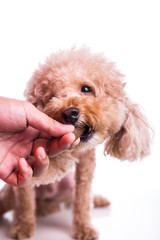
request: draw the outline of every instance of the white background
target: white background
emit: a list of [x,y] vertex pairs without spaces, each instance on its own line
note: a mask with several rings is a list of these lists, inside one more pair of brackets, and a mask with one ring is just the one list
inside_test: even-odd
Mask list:
[[[93,210],[92,215],[92,219],[93,225],[97,228],[100,233],[99,240],[144,240],[160,240],[160,159],[159,154],[160,132],[159,121],[160,123],[160,95],[159,91],[160,71],[160,1],[156,0],[108,0],[54,0],[50,1],[46,0],[9,0],[0,0],[0,95],[8,97],[23,99],[23,93],[26,83],[32,74],[33,70],[52,52],[62,49],[69,48],[74,45],[78,47],[84,44],[90,47],[93,51],[100,52],[104,52],[108,58],[116,62],[118,67],[126,76],[128,95],[136,102],[141,104],[155,131],[154,141],[152,147],[151,155],[142,161],[133,163],[123,162],[103,156],[103,150],[101,145],[97,151],[97,167],[93,187],[95,192],[99,192],[105,196],[111,201],[111,205],[108,209],[98,210]],[[31,239],[55,239],[62,240],[71,239],[71,212],[65,210],[60,213],[38,221],[36,235]],[[0,239],[8,239],[8,221],[6,217],[6,220],[1,221],[1,228]],[[4,184],[0,182],[1,187]]]

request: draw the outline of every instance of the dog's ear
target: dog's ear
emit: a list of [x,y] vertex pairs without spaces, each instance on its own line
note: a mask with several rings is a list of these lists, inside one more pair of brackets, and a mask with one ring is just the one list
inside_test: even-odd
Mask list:
[[30,80],[27,84],[26,91],[25,89],[24,95],[27,101],[31,102],[32,104],[40,110],[44,110],[43,109],[47,101],[53,96],[53,92],[51,90],[50,82],[42,76],[39,74],[38,69],[34,74]]
[[144,157],[149,154],[150,151],[151,135],[153,132],[145,117],[141,111],[140,107],[137,105],[132,103],[129,99],[125,99],[125,104],[127,109],[126,114],[126,118],[124,122],[124,123],[119,131],[111,136],[109,138],[105,144],[105,154],[108,154],[121,160],[128,160],[133,161],[137,159],[140,159]]

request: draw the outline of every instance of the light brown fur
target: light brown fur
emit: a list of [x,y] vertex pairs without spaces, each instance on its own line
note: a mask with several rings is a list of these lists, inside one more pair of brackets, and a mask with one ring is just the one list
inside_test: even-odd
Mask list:
[[[90,224],[90,212],[92,199],[91,186],[95,168],[95,146],[105,141],[105,153],[122,160],[129,160],[131,161],[145,157],[149,153],[150,145],[150,128],[144,116],[137,105],[133,104],[126,94],[125,89],[125,85],[123,82],[123,76],[115,67],[113,63],[109,62],[100,54],[93,54],[86,48],[82,48],[78,50],[74,49],[67,51],[62,51],[56,54],[52,54],[43,65],[40,65],[38,70],[36,70],[28,84],[25,94],[26,98],[40,110],[44,112],[51,117],[65,124],[63,113],[66,109],[73,107],[79,109],[80,115],[75,125],[75,134],[77,138],[82,136],[88,125],[87,131],[91,131],[91,137],[80,142],[76,149],[67,151],[51,159],[48,171],[40,177],[32,179],[28,186],[23,188],[14,188],[15,199],[12,204],[8,202],[9,210],[15,206],[15,212],[14,227],[12,231],[12,237],[20,239],[21,238],[30,236],[34,233],[35,215],[35,204],[33,186],[52,183],[61,179],[76,165],[76,181],[75,194],[73,202],[73,229],[75,238],[87,240],[97,238],[98,234]],[[86,93],[82,91],[82,86],[88,86],[93,90]],[[95,204],[103,205],[103,199],[95,198]],[[52,202],[53,208],[55,211],[60,208],[56,203]],[[40,208],[45,206],[44,202],[38,202]],[[5,206],[0,210],[3,214],[6,210]],[[13,191],[10,187],[9,193],[13,196]],[[45,215],[45,211],[42,210],[40,214]],[[6,193],[2,195],[8,196]]]

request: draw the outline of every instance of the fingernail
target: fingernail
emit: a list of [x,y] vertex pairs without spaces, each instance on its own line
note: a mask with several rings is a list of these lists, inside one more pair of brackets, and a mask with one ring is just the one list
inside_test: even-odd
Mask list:
[[42,160],[46,158],[46,154],[43,148],[41,148],[39,156]]
[[27,166],[28,168],[28,164],[27,161],[23,158],[20,159],[22,165],[26,168]]
[[71,150],[76,148],[76,147],[80,142],[80,138],[76,139],[71,145],[70,148]]

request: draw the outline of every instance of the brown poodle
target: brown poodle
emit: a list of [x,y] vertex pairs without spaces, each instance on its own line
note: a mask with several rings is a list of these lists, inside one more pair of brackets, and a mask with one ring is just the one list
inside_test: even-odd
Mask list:
[[[92,239],[96,239],[98,235],[94,228],[90,224],[90,213],[92,197],[91,188],[95,167],[95,147],[99,144],[105,141],[105,155],[108,154],[121,160],[127,160],[131,161],[145,157],[149,153],[150,145],[150,128],[144,116],[137,105],[133,103],[127,96],[125,90],[125,83],[123,83],[123,75],[115,69],[114,63],[108,61],[100,54],[92,54],[89,49],[84,47],[77,50],[74,48],[68,51],[61,51],[56,54],[52,54],[34,73],[28,84],[25,94],[26,98],[39,109],[51,117],[63,123],[74,124],[76,138],[80,138],[80,142],[74,150],[68,150],[61,154],[51,159],[48,171],[40,177],[33,177],[29,185],[21,188],[6,186],[2,191],[0,212],[1,214],[10,209],[15,207],[14,226],[12,230],[12,237],[19,239],[29,237],[34,233],[35,223],[35,212],[36,206],[34,185],[36,186],[53,183],[60,180],[65,176],[76,166],[75,175],[75,190],[73,204],[73,226],[74,238],[87,240]],[[39,203],[39,209],[44,208],[44,203]],[[55,209],[59,207],[54,205]]]

